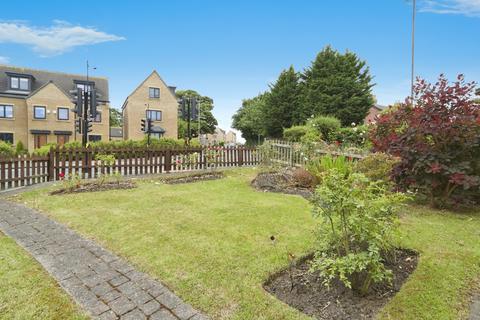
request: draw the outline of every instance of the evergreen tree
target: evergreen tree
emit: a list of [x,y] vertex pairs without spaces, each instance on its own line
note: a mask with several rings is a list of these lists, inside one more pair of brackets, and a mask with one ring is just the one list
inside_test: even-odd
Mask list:
[[299,98],[299,76],[291,65],[289,69],[282,71],[276,83],[270,86],[270,93],[267,98],[264,118],[265,130],[268,137],[282,137],[284,128],[289,128],[300,120],[298,116],[301,106]]
[[371,90],[373,86],[372,79],[365,61],[360,60],[355,53],[347,51],[344,55],[328,46],[318,54],[311,67],[304,72],[302,88],[303,94],[303,106],[301,116],[305,121],[310,115],[330,115],[340,119],[344,126],[350,125],[353,122],[358,123],[362,123],[370,107],[374,104],[374,100]]

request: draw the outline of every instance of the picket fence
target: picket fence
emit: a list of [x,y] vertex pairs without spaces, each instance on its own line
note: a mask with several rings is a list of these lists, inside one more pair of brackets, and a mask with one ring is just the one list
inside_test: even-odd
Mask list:
[[[0,190],[3,190],[36,184],[48,181],[55,181],[69,176],[76,175],[83,179],[95,178],[101,175],[115,173],[125,176],[154,174],[200,170],[210,168],[222,168],[259,165],[261,155],[256,148],[239,146],[233,147],[213,147],[160,148],[162,149],[148,148],[78,148],[74,149],[52,148],[47,156],[34,156],[28,155],[11,158],[0,158]],[[116,158],[111,164],[101,160],[97,155],[112,155]]]
[[[280,165],[301,167],[305,166],[308,160],[304,152],[301,144],[283,140],[275,140],[269,139],[265,141],[262,152],[264,160],[268,160],[274,163],[280,164]],[[317,155],[321,155],[344,156],[353,160],[359,160],[363,158],[365,154],[358,153],[347,150],[329,150],[318,147],[314,151]]]

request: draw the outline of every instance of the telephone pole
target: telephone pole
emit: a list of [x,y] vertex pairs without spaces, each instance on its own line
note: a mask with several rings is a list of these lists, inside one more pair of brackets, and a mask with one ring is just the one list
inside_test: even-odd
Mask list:
[[414,91],[415,71],[415,29],[416,9],[416,0],[413,0],[412,19],[412,37],[411,42],[412,40],[411,47],[411,98],[413,108],[415,106]]

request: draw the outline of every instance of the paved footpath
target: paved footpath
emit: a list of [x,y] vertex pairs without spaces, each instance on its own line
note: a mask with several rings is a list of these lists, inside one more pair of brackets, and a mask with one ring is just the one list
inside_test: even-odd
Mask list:
[[113,254],[91,241],[84,238],[72,230],[25,206],[0,199],[0,231],[11,237],[31,254],[58,282],[73,298],[80,305],[95,319],[135,319],[168,320],[172,319],[193,320],[209,319],[184,302],[163,285],[145,274],[138,271],[124,260]]
[[469,320],[480,320],[480,292],[473,297],[471,307]]

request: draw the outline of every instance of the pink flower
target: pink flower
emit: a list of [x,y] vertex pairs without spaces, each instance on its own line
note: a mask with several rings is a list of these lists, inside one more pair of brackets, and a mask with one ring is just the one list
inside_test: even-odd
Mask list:
[[59,179],[62,180],[66,177],[65,176],[64,172],[60,172],[59,175]]

